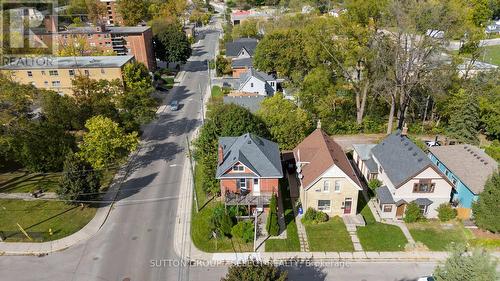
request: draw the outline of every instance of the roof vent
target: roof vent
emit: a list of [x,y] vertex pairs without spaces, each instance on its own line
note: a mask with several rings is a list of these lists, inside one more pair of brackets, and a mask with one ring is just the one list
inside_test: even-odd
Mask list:
[[252,143],[250,139],[249,141],[248,139],[247,144],[251,144]]
[[424,160],[422,158],[418,158],[418,162],[420,162]]
[[413,150],[413,147],[409,147],[408,150],[409,151]]
[[404,146],[408,146],[410,144],[408,142],[404,142]]
[[413,156],[417,156],[417,152],[415,152],[414,151]]
[[487,163],[485,160],[484,165],[488,165],[488,161]]
[[480,159],[480,162],[484,162],[484,159]]

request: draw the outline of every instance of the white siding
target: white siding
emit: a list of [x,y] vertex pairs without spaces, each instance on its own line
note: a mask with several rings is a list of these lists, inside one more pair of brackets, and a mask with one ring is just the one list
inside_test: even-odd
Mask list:
[[266,83],[254,77],[251,77],[251,78],[247,80],[245,84],[240,87],[240,91],[244,92],[255,93],[259,94],[260,95],[267,95],[265,85]]

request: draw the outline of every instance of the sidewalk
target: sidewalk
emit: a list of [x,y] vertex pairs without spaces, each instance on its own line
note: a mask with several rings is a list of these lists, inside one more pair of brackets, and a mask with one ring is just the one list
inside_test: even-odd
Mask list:
[[11,199],[30,200],[36,200],[41,199],[45,200],[46,199],[57,199],[58,197],[56,193],[54,192],[45,192],[40,195],[36,198],[31,195],[31,193],[0,193],[0,199]]

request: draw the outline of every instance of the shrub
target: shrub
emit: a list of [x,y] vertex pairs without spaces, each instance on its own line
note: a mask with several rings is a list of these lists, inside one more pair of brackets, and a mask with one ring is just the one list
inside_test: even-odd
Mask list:
[[269,212],[266,224],[266,229],[269,235],[273,236],[277,236],[279,233],[279,228],[277,210],[277,199],[275,194],[273,194],[269,206]]
[[249,242],[253,240],[254,236],[254,226],[252,222],[253,221],[246,220],[248,221],[241,221],[239,222],[232,228],[231,233],[233,236],[241,239],[245,242]]
[[446,203],[442,203],[437,209],[438,213],[438,219],[439,217],[440,221],[445,222],[455,218],[457,215],[457,210],[451,207],[450,204]]
[[309,222],[314,223],[319,223],[328,221],[329,219],[328,215],[326,213],[319,211],[316,210],[311,207],[309,207],[304,215],[303,219],[302,219],[305,223]]
[[380,180],[376,179],[371,179],[368,184],[368,186],[371,190],[376,191],[374,190],[381,186],[381,184],[382,184]]
[[407,223],[410,223],[418,221],[423,219],[424,218],[422,214],[421,213],[420,207],[414,202],[413,202],[409,204],[408,203],[405,213],[404,221]]
[[329,220],[329,218],[327,214],[323,212],[319,211],[316,214],[315,218],[315,222],[318,223],[325,222]]
[[311,207],[309,207],[306,211],[303,217],[303,220],[306,221],[314,221],[314,220],[316,216],[317,211]]
[[476,224],[481,228],[496,233],[500,232],[500,221],[498,218],[498,203],[500,199],[500,172],[496,172],[488,179],[485,185],[484,189],[479,198],[478,201],[473,204],[472,209],[474,216]]
[[228,215],[225,209],[223,204],[218,204],[213,210],[213,212],[210,219],[212,231],[214,231],[218,236],[219,237],[225,236],[230,237],[233,224],[233,220],[232,220],[231,216]]

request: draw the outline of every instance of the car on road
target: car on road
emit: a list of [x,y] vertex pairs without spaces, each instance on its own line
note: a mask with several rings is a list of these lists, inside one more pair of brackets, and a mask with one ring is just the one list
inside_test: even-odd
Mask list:
[[172,100],[170,103],[170,107],[171,111],[177,111],[179,109],[179,105],[178,100]]
[[430,276],[426,276],[422,277],[418,278],[418,280],[416,281],[435,281],[434,277]]

